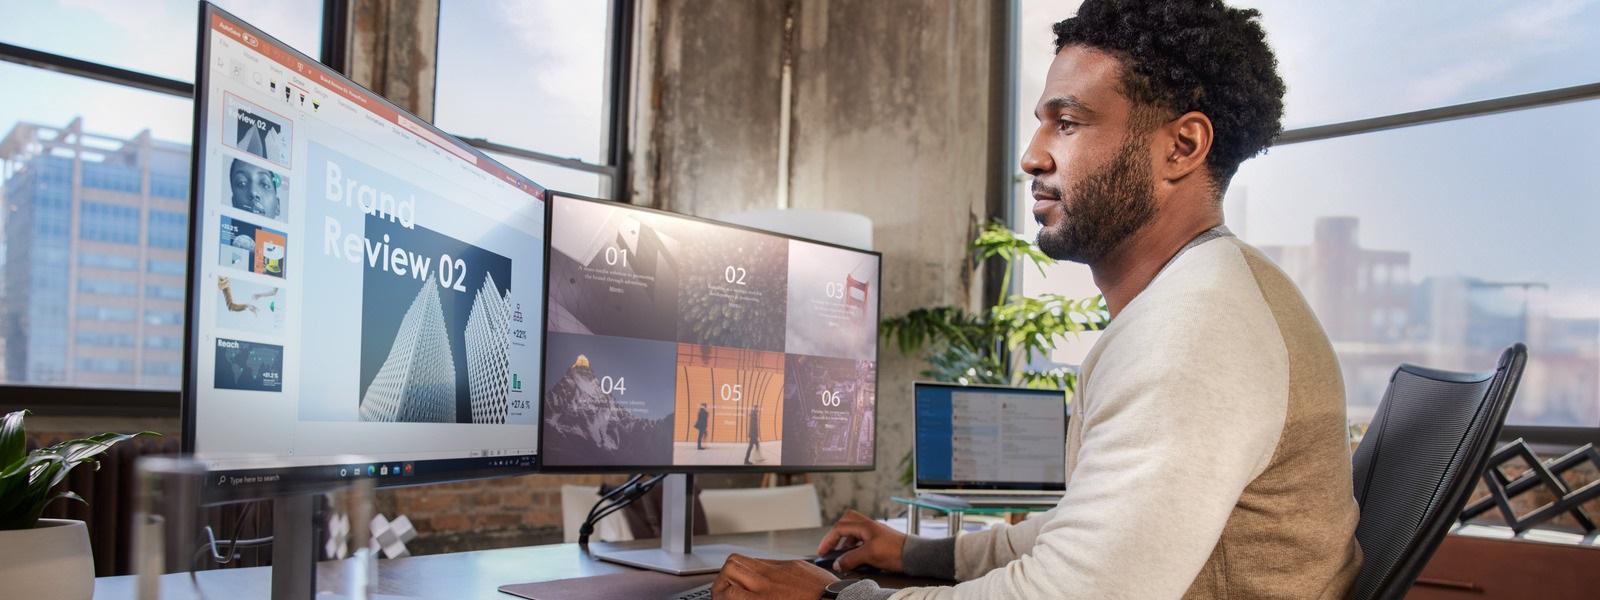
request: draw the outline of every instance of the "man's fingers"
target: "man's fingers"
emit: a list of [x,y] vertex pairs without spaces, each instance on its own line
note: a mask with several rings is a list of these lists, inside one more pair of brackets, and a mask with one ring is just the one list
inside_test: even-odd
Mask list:
[[858,567],[869,563],[868,558],[868,552],[864,545],[847,552],[840,556],[835,562],[834,570],[842,573],[851,571]]
[[764,566],[754,559],[736,554],[729,556],[722,569],[720,577],[726,579],[736,586],[754,592],[758,592],[765,589],[766,578],[762,574]]
[[842,520],[829,531],[819,546],[818,554],[825,554],[835,549],[841,541],[851,538],[865,542],[870,540],[871,529],[867,524],[858,522],[847,522]]

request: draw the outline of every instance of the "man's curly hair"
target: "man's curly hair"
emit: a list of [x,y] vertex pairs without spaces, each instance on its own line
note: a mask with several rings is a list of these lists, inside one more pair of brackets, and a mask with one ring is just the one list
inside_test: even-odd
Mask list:
[[[1259,10],[1229,8],[1220,0],[1086,0],[1075,16],[1053,25],[1057,54],[1066,46],[1084,46],[1110,53],[1123,62],[1122,91],[1139,109],[1154,109],[1159,123],[1193,110],[1204,114],[1213,122],[1214,138],[1207,165],[1219,195],[1243,161],[1264,151],[1281,131],[1285,86],[1276,70],[1277,62],[1258,20]],[[1135,110],[1135,127],[1141,126],[1141,110]]]

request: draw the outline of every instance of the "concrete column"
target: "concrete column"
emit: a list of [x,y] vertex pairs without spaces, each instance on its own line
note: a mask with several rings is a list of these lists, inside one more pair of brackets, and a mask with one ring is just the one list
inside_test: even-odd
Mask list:
[[[635,202],[713,218],[743,209],[788,207],[854,211],[874,219],[876,248],[884,254],[883,313],[893,316],[917,307],[947,304],[981,306],[984,282],[966,261],[966,245],[981,222],[1002,216],[1001,182],[1010,173],[995,157],[1004,155],[1005,2],[1001,0],[644,0],[636,88],[650,95],[635,101],[632,123],[651,134],[633,139]],[[900,460],[910,449],[911,384],[924,363],[885,346],[880,353],[878,469],[874,473],[818,475],[826,517],[833,518],[848,506],[885,515],[890,509],[888,496],[907,491],[898,484]],[[790,61],[789,127],[784,126],[783,66]]]
[[349,75],[352,80],[376,92],[409,111],[432,122],[433,112],[439,6],[439,0],[352,0],[350,10]]

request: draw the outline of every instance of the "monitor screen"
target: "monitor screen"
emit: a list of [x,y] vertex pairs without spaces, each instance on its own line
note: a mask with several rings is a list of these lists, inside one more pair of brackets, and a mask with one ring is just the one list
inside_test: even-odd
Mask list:
[[[399,485],[533,470],[537,443],[540,342],[530,327],[544,311],[544,189],[224,11],[209,6],[204,13],[197,84],[185,398],[185,443],[214,470],[240,473],[241,484],[286,475],[377,475],[380,485]],[[367,457],[371,464],[339,464],[346,454]]]
[[541,461],[546,470],[607,471],[802,471],[870,469],[874,466],[880,264],[879,254],[621,204],[555,195],[551,198],[550,298],[547,313]]
[[915,387],[915,471],[917,490],[1065,490],[1065,444],[1067,409],[1062,391],[996,387],[974,387],[918,383]]

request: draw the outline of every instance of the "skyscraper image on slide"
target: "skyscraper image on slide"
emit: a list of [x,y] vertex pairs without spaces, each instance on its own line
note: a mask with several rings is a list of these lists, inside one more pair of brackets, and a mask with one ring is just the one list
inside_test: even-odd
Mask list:
[[476,295],[465,328],[465,344],[472,423],[502,424],[506,421],[508,409],[509,379],[510,317],[511,309],[509,297],[501,294],[492,275],[486,275],[483,285]]
[[456,422],[456,372],[437,288],[431,277],[426,280],[402,319],[387,357],[363,396],[360,405],[360,420],[365,421],[404,422]]

